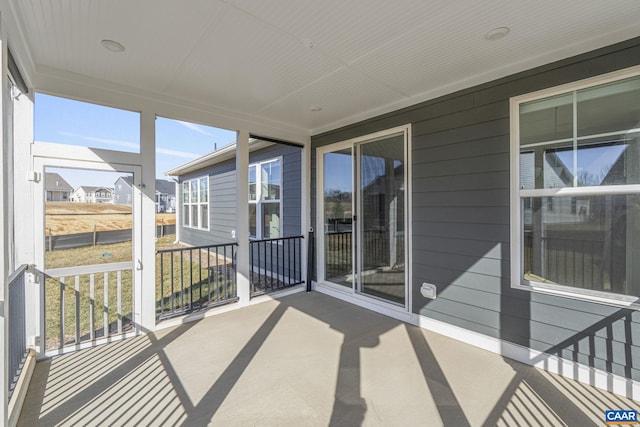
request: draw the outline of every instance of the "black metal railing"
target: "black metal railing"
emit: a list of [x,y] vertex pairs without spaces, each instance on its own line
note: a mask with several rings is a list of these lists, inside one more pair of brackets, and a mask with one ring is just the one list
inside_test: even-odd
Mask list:
[[325,234],[325,261],[326,269],[325,274],[327,278],[344,276],[352,273],[353,269],[352,262],[352,231],[345,231],[343,232],[330,232]]
[[[393,243],[395,246],[395,260],[391,256],[389,232],[385,230],[365,230],[363,233],[362,246],[363,260],[363,269],[375,268],[386,265],[394,267],[398,264],[399,260],[404,260],[404,234],[400,232],[396,233]],[[326,277],[337,277],[347,275],[352,273],[352,245],[353,239],[351,231],[343,231],[341,232],[329,232],[325,233],[325,253]]]
[[274,239],[252,240],[249,244],[251,297],[275,291],[304,283],[302,276],[302,242],[303,236],[295,236]]
[[555,283],[589,289],[625,293],[629,291],[622,288],[625,281],[623,276],[626,272],[626,260],[616,255],[614,245],[608,244],[605,236],[594,232],[569,235],[565,237],[559,234],[539,238],[539,246],[535,248],[535,241],[531,232],[525,232],[523,244],[524,256],[524,272],[533,274]]
[[9,276],[8,293],[8,359],[9,399],[15,388],[23,367],[28,350],[26,342],[26,324],[25,299],[26,275],[28,271],[28,265],[23,265]]
[[158,319],[166,318],[237,301],[236,262],[236,251],[237,243],[228,243],[224,244],[182,248],[166,249],[156,251],[158,276],[156,281],[157,287],[156,315]]

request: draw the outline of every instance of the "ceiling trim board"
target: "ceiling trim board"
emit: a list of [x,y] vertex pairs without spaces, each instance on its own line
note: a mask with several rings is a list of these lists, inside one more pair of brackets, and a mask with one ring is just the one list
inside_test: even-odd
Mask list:
[[86,76],[48,68],[36,73],[34,79],[37,83],[34,88],[35,91],[68,98],[134,111],[150,110],[156,114],[167,118],[194,122],[206,125],[232,130],[246,129],[251,132],[259,133],[278,138],[304,142],[309,139],[308,129],[291,126],[291,125],[250,115],[222,109],[210,105],[191,102],[187,100],[147,93],[139,89],[93,79]]

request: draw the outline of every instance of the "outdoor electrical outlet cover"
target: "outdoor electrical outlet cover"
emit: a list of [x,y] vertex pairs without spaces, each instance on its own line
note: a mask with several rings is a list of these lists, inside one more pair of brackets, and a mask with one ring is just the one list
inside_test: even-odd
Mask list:
[[436,285],[424,282],[421,287],[420,291],[423,297],[431,299],[436,299],[436,295],[437,291]]

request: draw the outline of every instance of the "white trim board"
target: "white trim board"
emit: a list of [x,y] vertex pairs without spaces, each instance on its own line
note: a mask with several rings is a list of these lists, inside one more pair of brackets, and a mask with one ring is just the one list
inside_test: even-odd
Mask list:
[[472,331],[421,315],[410,313],[406,313],[390,309],[386,306],[381,306],[365,297],[354,295],[348,292],[342,292],[326,285],[313,282],[313,290],[376,312],[398,320],[412,324],[421,328],[482,349],[516,361],[531,366],[556,374],[569,379],[638,401],[640,401],[640,382],[607,372],[513,343]]
[[337,289],[337,285],[333,286],[325,283],[319,283],[312,281],[313,290],[361,307],[407,323],[416,324],[414,314],[407,312],[405,307],[401,306],[394,307],[390,303],[364,295],[352,292],[352,288]]
[[35,369],[36,361],[36,354],[34,349],[29,349],[21,372],[12,396],[8,404],[8,426],[16,426],[18,422],[26,397],[31,380]]
[[640,382],[584,365],[520,345],[478,333],[420,315],[416,315],[416,325],[422,328],[514,360],[561,376],[569,379],[638,401],[640,397]]

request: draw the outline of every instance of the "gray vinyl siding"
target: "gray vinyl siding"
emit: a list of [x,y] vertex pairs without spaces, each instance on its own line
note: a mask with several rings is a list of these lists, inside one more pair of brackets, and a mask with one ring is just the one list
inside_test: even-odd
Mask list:
[[[204,230],[192,228],[179,224],[182,242],[195,246],[221,244],[235,241],[230,232],[237,229],[236,200],[236,183],[235,158],[180,177],[180,182],[209,175],[209,230]],[[283,207],[283,213],[282,224],[284,237],[300,235],[301,171],[301,149],[296,147],[281,145],[275,145],[250,153],[250,163],[266,160],[282,156],[283,178],[281,200]],[[182,186],[180,189],[178,208],[182,210]]]
[[[640,64],[640,37],[631,40],[501,79],[343,128],[312,137],[312,221],[315,221],[316,161],[314,148],[408,123],[412,123],[412,149],[410,156],[412,175],[412,284],[413,312],[466,329],[535,349],[629,378],[640,380],[640,312],[571,299],[513,289],[510,283],[510,216],[509,98],[515,96]],[[424,281],[438,285],[437,300],[427,300],[420,295],[419,288]]]

